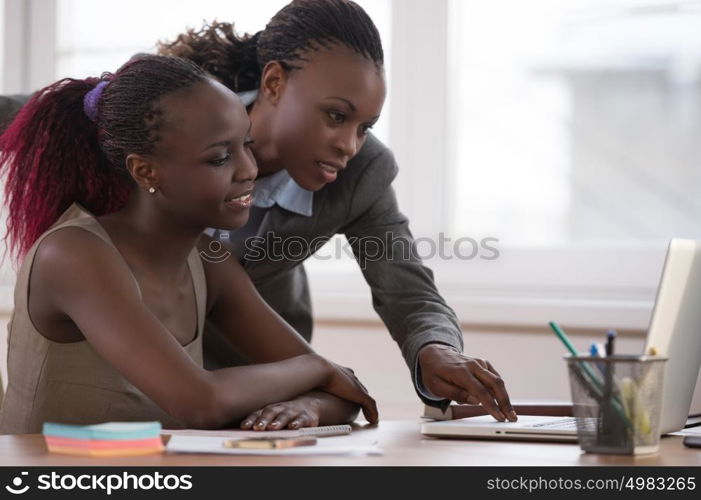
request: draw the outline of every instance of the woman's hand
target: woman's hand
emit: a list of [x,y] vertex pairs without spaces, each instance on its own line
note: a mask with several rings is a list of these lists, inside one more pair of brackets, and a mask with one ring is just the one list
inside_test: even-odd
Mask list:
[[269,430],[277,430],[286,428],[293,429],[298,429],[302,427],[314,427],[319,425],[321,408],[321,402],[318,398],[311,396],[301,396],[292,400],[268,405],[260,410],[253,412],[242,421],[240,427],[246,430],[254,430],[258,431]]
[[374,424],[378,422],[378,412],[376,402],[369,394],[367,390],[355,375],[352,369],[338,365],[327,360],[330,366],[330,376],[327,382],[319,387],[319,389],[351,402],[358,404],[361,408],[364,416],[369,423]]
[[440,344],[428,344],[419,351],[419,359],[424,387],[436,396],[453,400],[459,403],[479,404],[498,421],[514,421],[518,418],[511,404],[503,379],[489,361],[470,357],[458,352],[452,347]]

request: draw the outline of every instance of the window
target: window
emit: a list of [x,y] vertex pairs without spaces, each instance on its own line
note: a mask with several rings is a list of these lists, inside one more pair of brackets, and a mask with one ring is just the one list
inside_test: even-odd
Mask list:
[[[393,149],[401,170],[395,184],[402,211],[409,216],[414,235],[426,239],[422,255],[434,270],[439,288],[464,322],[544,325],[550,318],[571,325],[641,329],[646,326],[664,256],[666,240],[673,236],[701,239],[700,155],[701,105],[701,0],[529,0],[362,0],[362,4],[379,27],[385,48],[389,97],[375,133]],[[27,92],[63,76],[85,76],[116,68],[135,52],[152,51],[157,40],[171,39],[187,26],[198,27],[204,19],[236,20],[239,31],[257,31],[287,1],[199,0],[95,2],[88,0],[5,0],[4,92]],[[314,260],[308,265],[317,316],[374,319],[366,285],[349,257],[328,261]],[[497,238],[498,259],[485,259],[479,242],[488,237]],[[442,258],[432,249],[442,238],[454,257]]]
[[55,75],[56,79],[68,76],[79,77],[98,75],[104,71],[114,71],[134,54],[140,52],[154,52],[156,41],[173,39],[187,28],[198,28],[206,21],[217,19],[223,21],[235,21],[238,32],[254,32],[262,29],[269,18],[287,2],[283,0],[271,0],[252,2],[217,0],[201,0],[194,2],[187,0],[154,1],[124,0],[117,2],[95,2],[88,0],[56,0],[56,52]]
[[450,2],[449,73],[451,108],[450,125],[456,129],[453,151],[455,174],[451,228],[456,234],[474,233],[495,235],[507,243],[543,246],[573,243],[628,243],[633,245],[665,241],[672,237],[701,238],[700,158],[701,154],[701,93],[701,2],[605,0],[572,0],[567,2],[499,0],[490,2],[455,0]]

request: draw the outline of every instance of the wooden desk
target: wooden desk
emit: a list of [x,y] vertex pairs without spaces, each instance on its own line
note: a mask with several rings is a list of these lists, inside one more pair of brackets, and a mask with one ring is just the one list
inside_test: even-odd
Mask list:
[[[419,430],[419,419],[413,420],[390,420],[381,422],[378,428],[379,444],[386,454],[376,457],[310,457],[248,457],[224,455],[202,455],[168,454],[139,457],[109,458],[95,458],[48,454],[42,436],[37,434],[0,436],[0,465],[7,466],[152,466],[156,467],[179,466],[287,466],[355,465],[370,466],[465,466],[480,465],[503,466],[575,466],[582,465],[605,466],[701,466],[701,449],[685,448],[681,437],[673,436],[662,438],[659,453],[649,456],[620,456],[584,454],[576,444],[434,439],[422,437]],[[368,432],[362,428],[353,432]]]

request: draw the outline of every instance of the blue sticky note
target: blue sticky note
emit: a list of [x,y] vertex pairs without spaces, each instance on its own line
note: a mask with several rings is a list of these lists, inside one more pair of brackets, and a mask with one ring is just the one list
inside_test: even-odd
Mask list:
[[43,435],[80,439],[119,440],[145,439],[159,436],[161,429],[161,422],[153,421],[155,422],[110,422],[99,424],[82,426],[47,422],[43,424],[43,429],[42,431]]

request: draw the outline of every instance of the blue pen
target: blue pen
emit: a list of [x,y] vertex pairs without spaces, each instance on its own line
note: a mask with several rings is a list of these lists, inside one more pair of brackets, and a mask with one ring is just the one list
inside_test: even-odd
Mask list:
[[[605,357],[605,352],[603,344],[599,343],[592,343],[590,347],[590,355],[593,357]],[[605,363],[595,363],[600,372],[603,374],[605,370]]]
[[595,342],[591,344],[590,351],[591,356],[600,357],[604,357],[605,355],[605,349],[603,344]]

